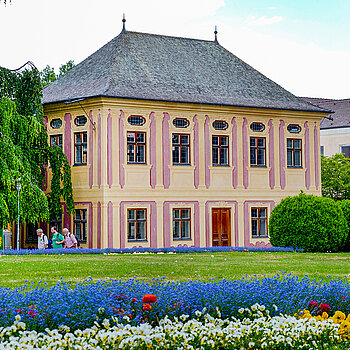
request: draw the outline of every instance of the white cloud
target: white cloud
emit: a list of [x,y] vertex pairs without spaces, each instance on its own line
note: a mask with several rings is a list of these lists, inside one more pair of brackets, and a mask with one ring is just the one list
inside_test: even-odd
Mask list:
[[248,17],[247,21],[246,19],[246,24],[249,26],[256,26],[269,25],[274,24],[280,22],[284,20],[284,17],[280,16],[276,16],[268,17],[264,15],[264,16],[259,17],[253,16]]

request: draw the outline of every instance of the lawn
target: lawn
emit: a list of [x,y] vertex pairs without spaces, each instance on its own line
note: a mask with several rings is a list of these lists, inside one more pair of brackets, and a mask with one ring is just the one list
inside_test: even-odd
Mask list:
[[26,281],[34,282],[33,288],[39,281],[46,282],[48,286],[54,286],[61,277],[66,282],[74,284],[90,277],[95,280],[110,279],[118,279],[125,280],[135,277],[142,280],[149,280],[153,278],[164,277],[168,280],[175,281],[181,281],[200,280],[204,281],[225,279],[230,280],[236,280],[246,276],[274,276],[282,271],[288,273],[302,277],[307,275],[312,279],[329,281],[334,278],[348,276],[350,279],[350,253],[327,254],[315,253],[277,253],[255,252],[223,252],[221,253],[168,254],[145,254],[89,255],[85,254],[73,255],[0,256],[0,287],[6,287],[13,288],[24,285]]

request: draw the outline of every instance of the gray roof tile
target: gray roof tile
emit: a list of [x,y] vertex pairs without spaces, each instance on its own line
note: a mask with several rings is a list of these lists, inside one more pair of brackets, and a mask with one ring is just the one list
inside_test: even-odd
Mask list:
[[330,99],[318,98],[302,97],[302,99],[319,107],[330,110],[335,112],[329,116],[334,120],[332,120],[325,118],[322,120],[320,125],[321,129],[340,128],[346,127],[350,127],[350,99]]
[[72,99],[102,96],[110,97],[207,104],[251,107],[324,112],[322,108],[317,107],[293,95],[238,58],[214,41],[210,41],[141,33],[127,31],[120,34],[60,78],[44,88],[43,96],[43,103],[61,102]]

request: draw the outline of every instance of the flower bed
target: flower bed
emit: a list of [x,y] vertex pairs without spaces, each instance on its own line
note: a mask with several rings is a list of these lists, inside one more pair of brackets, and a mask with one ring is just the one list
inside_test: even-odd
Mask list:
[[[62,282],[53,287],[47,289],[42,286],[32,289],[27,286],[13,290],[0,287],[0,326],[10,326],[17,314],[21,315],[22,319],[30,330],[42,331],[46,328],[54,329],[64,324],[72,330],[84,329],[93,326],[94,322],[114,318],[120,323],[128,323],[128,319],[132,325],[137,326],[145,321],[143,312],[147,311],[149,320],[161,319],[167,316],[171,320],[184,314],[188,315],[191,320],[197,318],[196,311],[205,309],[209,315],[216,316],[219,309],[223,318],[242,317],[239,310],[248,307],[257,301],[265,305],[267,309],[272,310],[272,317],[281,314],[293,315],[296,311],[305,309],[309,302],[315,300],[319,303],[328,303],[331,314],[338,310],[350,314],[350,286],[347,279],[330,281],[325,283],[312,281],[307,278],[300,279],[291,275],[279,275],[272,278],[252,279],[243,279],[236,281],[203,282],[199,281],[183,282],[169,282],[162,279],[156,279],[149,283],[133,279],[123,282],[115,280],[94,282],[88,280],[72,287]],[[157,301],[144,303],[142,299],[145,294],[153,294],[157,295]],[[143,310],[145,304],[152,304],[151,310]]]
[[199,253],[222,252],[296,252],[303,252],[303,249],[299,249],[280,247],[190,247],[185,246],[181,247],[153,248],[133,247],[135,248],[116,249],[112,248],[98,249],[83,248],[77,249],[22,249],[18,250],[12,249],[8,249],[0,251],[0,255],[40,255],[63,254],[136,254],[140,253],[147,254],[156,254],[158,253],[163,254],[168,253],[172,254],[179,253]]
[[52,330],[47,329],[42,334],[35,331],[25,331],[25,326],[18,315],[12,326],[0,329],[0,349],[40,349],[44,348],[57,349],[114,349],[118,348],[127,349],[232,349],[268,349],[272,350],[291,349],[336,349],[345,349],[348,343],[345,333],[350,335],[350,331],[329,319],[320,321],[313,318],[301,318],[285,315],[270,317],[269,313],[264,306],[256,304],[249,309],[242,310],[251,315],[242,320],[236,319],[223,319],[218,315],[214,318],[208,314],[204,315],[197,311],[197,319],[189,319],[189,315],[183,315],[172,320],[167,317],[159,321],[156,326],[146,323],[137,326],[125,325],[106,319],[89,328],[72,332],[67,326],[63,326],[58,329]]

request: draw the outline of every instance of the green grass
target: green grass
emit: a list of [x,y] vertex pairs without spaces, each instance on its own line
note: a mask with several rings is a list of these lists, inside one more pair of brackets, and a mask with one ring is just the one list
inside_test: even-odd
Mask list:
[[46,282],[50,286],[54,285],[61,277],[66,282],[74,284],[90,277],[95,280],[106,279],[118,279],[125,280],[135,277],[146,281],[152,278],[164,277],[168,280],[178,281],[199,280],[207,281],[211,279],[218,280],[222,279],[235,280],[247,276],[273,276],[282,271],[303,277],[307,275],[311,278],[328,280],[334,278],[347,276],[350,280],[350,253],[333,254],[307,253],[295,253],[233,252],[229,253],[168,254],[75,255],[0,256],[0,286],[12,288],[24,285],[26,281],[33,282],[35,286],[40,281]]

